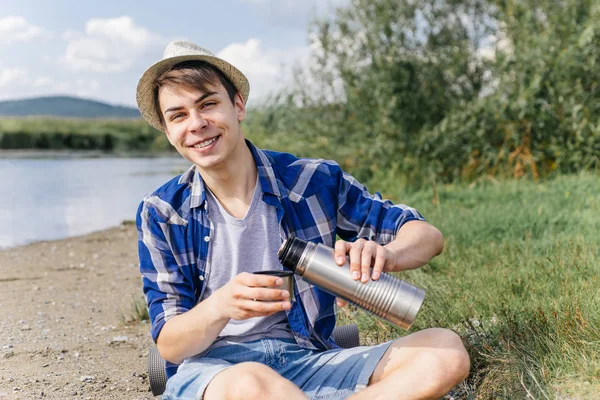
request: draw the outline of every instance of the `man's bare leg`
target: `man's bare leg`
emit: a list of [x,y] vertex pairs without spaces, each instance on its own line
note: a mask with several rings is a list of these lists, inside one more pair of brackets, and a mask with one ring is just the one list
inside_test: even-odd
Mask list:
[[351,397],[352,400],[361,400],[438,399],[445,395],[454,386],[466,378],[469,372],[470,364],[469,357],[461,341],[460,337],[450,330],[435,328],[420,331],[397,340],[392,345],[384,355],[371,377],[367,388]]
[[272,369],[260,363],[252,362],[244,362],[231,367],[223,371],[216,375],[206,388],[204,398],[206,400],[306,400],[307,398],[299,388],[290,381],[282,377]]

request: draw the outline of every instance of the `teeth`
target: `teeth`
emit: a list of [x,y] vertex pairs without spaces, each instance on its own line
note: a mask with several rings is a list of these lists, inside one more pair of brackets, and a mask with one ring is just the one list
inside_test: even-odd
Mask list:
[[203,148],[208,146],[217,140],[218,137],[215,137],[206,141],[201,142],[193,146],[195,148]]

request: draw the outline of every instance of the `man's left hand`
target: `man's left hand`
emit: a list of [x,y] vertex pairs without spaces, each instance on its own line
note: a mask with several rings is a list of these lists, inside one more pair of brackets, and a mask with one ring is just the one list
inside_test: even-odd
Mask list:
[[349,256],[350,260],[350,267],[352,279],[359,280],[363,283],[369,282],[369,279],[375,280],[379,279],[382,271],[392,271],[395,263],[394,254],[383,246],[373,241],[368,241],[364,239],[359,239],[354,242],[347,242],[343,240],[338,240],[335,245],[334,255],[336,263],[341,266],[346,262],[346,257]]

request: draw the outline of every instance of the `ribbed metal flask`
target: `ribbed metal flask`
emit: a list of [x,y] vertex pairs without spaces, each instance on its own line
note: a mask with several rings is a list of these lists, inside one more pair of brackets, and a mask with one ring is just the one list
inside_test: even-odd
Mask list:
[[305,241],[296,237],[292,237],[284,242],[278,252],[278,257],[283,266],[302,276],[303,280],[347,301],[351,302],[380,317],[396,325],[408,330],[412,325],[425,297],[425,291],[386,273],[382,273],[377,281],[370,280],[365,283],[352,279],[348,257],[345,264],[340,266],[335,263],[334,252],[332,248],[323,245]]

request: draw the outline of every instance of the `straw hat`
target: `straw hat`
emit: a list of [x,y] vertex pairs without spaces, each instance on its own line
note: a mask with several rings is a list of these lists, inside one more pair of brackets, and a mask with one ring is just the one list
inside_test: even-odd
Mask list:
[[138,107],[143,117],[150,125],[159,130],[163,131],[159,116],[155,110],[154,89],[154,84],[157,78],[173,66],[182,62],[195,60],[207,62],[222,71],[231,81],[241,95],[244,102],[247,102],[250,88],[247,78],[235,67],[222,59],[215,56],[209,51],[187,41],[175,41],[167,45],[162,60],[154,64],[146,70],[140,79],[137,86],[136,97]]

